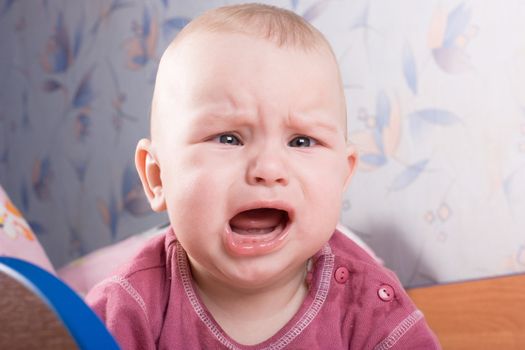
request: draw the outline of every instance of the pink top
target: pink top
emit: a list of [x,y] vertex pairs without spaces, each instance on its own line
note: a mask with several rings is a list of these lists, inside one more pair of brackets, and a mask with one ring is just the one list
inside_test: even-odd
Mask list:
[[309,276],[309,292],[300,309],[292,319],[276,334],[260,344],[248,346],[237,343],[222,330],[196,294],[186,254],[170,229],[166,234],[156,237],[150,241],[138,255],[116,275],[105,280],[93,288],[87,296],[87,301],[108,327],[123,349],[275,349],[287,348],[294,349],[440,349],[437,339],[428,326],[422,314],[409,298],[393,272],[384,268],[347,237],[336,231],[324,248],[313,257],[312,272]]

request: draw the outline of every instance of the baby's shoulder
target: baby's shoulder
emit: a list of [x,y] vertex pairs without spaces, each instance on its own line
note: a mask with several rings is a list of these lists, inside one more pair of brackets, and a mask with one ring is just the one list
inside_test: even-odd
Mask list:
[[[164,233],[150,239],[130,260],[126,262],[114,271],[111,276],[103,280],[92,288],[88,295],[109,295],[117,296],[128,295],[141,304],[147,304],[147,299],[159,297],[158,292],[164,290],[163,286],[166,283],[167,249],[169,237]],[[151,286],[156,286],[156,288],[151,288]]]
[[[430,334],[428,330],[422,314],[410,299],[395,273],[387,268],[377,259],[366,251],[362,247],[340,232],[335,232],[329,243],[333,259],[333,283],[331,287],[331,302],[335,305],[339,305],[339,316],[342,322],[348,322],[346,328],[349,333],[347,337],[352,339],[355,344],[362,344],[356,348],[373,348],[372,344],[382,344],[393,340],[389,337],[395,329],[400,330],[399,337],[408,332],[408,329],[417,324],[411,334]],[[358,319],[359,327],[353,327]]]
[[167,246],[167,241],[169,241],[168,233],[164,233],[153,237],[148,241],[146,242],[133,258],[115,272],[121,274],[125,273],[129,276],[146,271],[151,269],[162,268],[166,266]]
[[93,287],[86,297],[86,301],[103,320],[107,322],[112,319],[117,320],[123,324],[127,322],[144,323],[144,327],[151,329],[154,334],[158,332],[162,323],[162,316],[168,299],[169,285],[168,271],[170,267],[167,263],[168,249],[170,241],[169,233],[156,236],[146,243],[144,247],[129,261],[116,270],[113,274]]

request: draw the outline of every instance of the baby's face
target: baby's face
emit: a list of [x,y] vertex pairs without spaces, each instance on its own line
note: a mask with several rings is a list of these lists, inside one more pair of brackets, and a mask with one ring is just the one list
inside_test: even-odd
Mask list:
[[258,287],[275,282],[297,271],[330,237],[338,221],[343,191],[355,165],[355,155],[345,142],[345,113],[336,65],[327,52],[320,50],[305,51],[299,48],[279,47],[265,40],[239,34],[197,34],[186,40],[163,60],[157,80],[155,125],[152,136],[152,153],[159,165],[163,191],[169,216],[176,235],[188,254],[193,268],[196,272],[236,286]]

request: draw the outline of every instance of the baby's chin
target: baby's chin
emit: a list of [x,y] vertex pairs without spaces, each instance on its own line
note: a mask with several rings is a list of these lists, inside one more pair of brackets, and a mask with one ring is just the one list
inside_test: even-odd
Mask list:
[[236,261],[230,266],[223,266],[224,270],[220,272],[225,278],[224,282],[230,285],[233,289],[249,292],[259,292],[262,290],[276,286],[279,282],[288,282],[298,275],[300,279],[304,274],[305,268],[308,257],[294,257],[290,254],[286,252],[284,260],[283,256],[277,257],[264,256],[253,259],[243,260],[242,262]]

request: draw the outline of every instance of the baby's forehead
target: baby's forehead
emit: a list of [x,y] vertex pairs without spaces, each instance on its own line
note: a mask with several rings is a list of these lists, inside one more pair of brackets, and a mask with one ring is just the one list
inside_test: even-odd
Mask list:
[[[306,84],[312,81],[312,77],[318,77],[317,84],[321,81],[329,85],[337,85],[340,77],[337,62],[326,50],[319,49],[307,49],[300,47],[281,47],[264,38],[259,38],[237,33],[208,33],[189,39],[174,49],[170,57],[160,64],[168,66],[166,70],[169,74],[164,74],[160,79],[170,80],[174,83],[179,82],[191,83],[190,89],[195,84],[202,88],[218,83],[245,84],[257,84],[262,77],[266,81],[272,79],[275,84],[290,83],[282,80],[291,75],[297,82]],[[301,87],[306,92],[317,87],[305,85]],[[189,85],[177,87],[187,90]],[[265,71],[262,76],[258,73]]]
[[[329,84],[323,84],[327,88],[334,88],[339,90],[339,99],[333,103],[341,106],[337,115],[343,119],[343,126],[346,130],[346,110],[338,66],[330,50],[322,47],[310,48],[281,45],[267,38],[244,33],[228,31],[198,31],[186,36],[180,40],[173,43],[163,56],[159,68],[152,107],[152,134],[160,103],[163,116],[168,111],[172,118],[180,118],[182,113],[175,113],[182,102],[187,103],[187,96],[195,97],[195,91],[199,94],[210,95],[210,100],[214,101],[217,94],[225,93],[227,87],[245,84],[257,84],[251,73],[260,67],[252,62],[250,54],[255,49],[260,51],[262,55],[271,55],[271,51],[276,52],[275,57],[280,58],[282,53],[283,60],[292,52],[297,61],[288,61],[286,66],[290,70],[296,70],[300,66],[305,74],[296,76],[296,80],[301,83],[301,94],[305,97],[306,103],[315,104],[315,92],[318,84],[308,84],[307,76],[310,70],[328,78]],[[278,73],[278,69],[268,71],[267,77],[276,77],[275,81],[277,86],[279,81],[283,82]],[[239,96],[224,96],[223,100],[229,100],[238,105],[243,104],[236,100]],[[227,79],[217,79],[217,75],[227,75]],[[246,61],[242,59],[244,53],[249,57]],[[200,106],[192,104],[193,109]],[[278,66],[286,67],[278,62]],[[233,47],[230,53],[229,45]],[[230,60],[235,61],[233,65]],[[236,40],[239,45],[235,45]]]
[[220,33],[209,33],[189,40],[174,49],[173,58],[166,61],[172,74],[167,74],[161,79],[170,79],[169,85],[177,84],[177,90],[187,90],[188,84],[194,86],[198,85],[202,90],[215,89],[221,90],[222,84],[240,85],[251,85],[260,83],[260,77],[257,73],[264,70],[264,81],[273,80],[275,85],[285,84],[289,72],[298,72],[293,77],[295,81],[301,82],[305,94],[312,90],[316,89],[321,81],[317,80],[315,85],[311,85],[313,76],[321,76],[323,85],[327,88],[335,86],[342,87],[338,65],[335,58],[325,49],[307,49],[300,47],[279,46],[265,38],[259,38],[237,33],[222,32]]
[[[266,73],[269,75],[275,75],[286,68],[293,71],[302,67],[306,74],[296,78],[306,81],[306,77],[311,75],[316,71],[331,78],[340,85],[340,75],[337,61],[329,49],[322,46],[308,48],[297,46],[279,45],[270,39],[249,34],[227,31],[203,31],[192,33],[173,43],[166,51],[161,59],[157,76],[156,89],[180,90],[187,89],[188,85],[180,87],[179,82],[205,85],[213,82],[214,77],[229,73],[242,80],[253,80],[251,72],[260,70],[270,60],[274,63],[274,67]],[[241,72],[247,73],[242,77]]]

